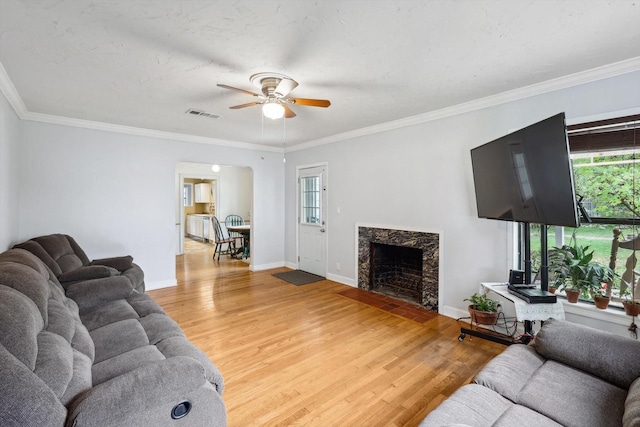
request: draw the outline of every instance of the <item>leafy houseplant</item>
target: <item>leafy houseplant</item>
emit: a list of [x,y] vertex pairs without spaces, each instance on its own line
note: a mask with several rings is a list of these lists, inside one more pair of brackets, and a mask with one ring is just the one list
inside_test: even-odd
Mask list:
[[555,284],[559,285],[559,289],[564,289],[569,302],[576,302],[581,294],[587,298],[594,298],[602,296],[602,283],[612,281],[615,274],[612,269],[597,262],[593,261],[593,250],[589,251],[589,246],[584,247],[577,244],[572,236],[573,245],[566,245],[560,248],[554,247],[550,253],[550,268],[555,276]]
[[500,305],[498,302],[487,297],[487,295],[479,295],[478,293],[474,293],[470,298],[463,300],[471,302],[468,308],[472,321],[478,324],[487,325],[495,325],[498,318],[498,312]]

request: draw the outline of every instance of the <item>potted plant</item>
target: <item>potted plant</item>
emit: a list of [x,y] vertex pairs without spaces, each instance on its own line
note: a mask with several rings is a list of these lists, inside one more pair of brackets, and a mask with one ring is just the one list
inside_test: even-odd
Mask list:
[[593,300],[596,307],[600,309],[605,309],[608,307],[610,300],[610,296],[607,295],[607,284],[598,288],[594,286],[593,290],[591,295]]
[[640,314],[640,302],[634,299],[631,290],[633,286],[629,285],[622,293],[623,301],[622,301],[625,312],[627,315],[635,317]]
[[554,248],[550,255],[550,268],[555,276],[555,284],[559,284],[559,288],[564,289],[568,302],[573,303],[577,302],[581,294],[587,298],[593,298],[602,296],[603,282],[612,281],[615,274],[612,269],[597,262],[593,261],[593,250],[589,251],[589,246],[580,246],[574,241],[574,245],[566,245],[561,248]]
[[472,303],[468,307],[472,322],[484,325],[496,325],[498,317],[500,305],[498,301],[493,300],[487,297],[487,295],[479,295],[477,292],[469,298],[464,300]]

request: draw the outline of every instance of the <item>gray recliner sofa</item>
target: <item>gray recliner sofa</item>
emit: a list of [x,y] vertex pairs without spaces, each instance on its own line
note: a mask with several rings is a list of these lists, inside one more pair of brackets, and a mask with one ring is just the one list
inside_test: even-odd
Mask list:
[[224,383],[220,372],[205,354],[188,341],[180,328],[150,297],[139,291],[130,279],[121,274],[85,280],[70,280],[66,289],[61,285],[53,271],[39,258],[25,249],[13,248],[0,254],[0,426],[226,426],[226,412],[222,397]]
[[52,234],[34,238],[13,246],[19,248],[27,250],[35,255],[50,268],[65,289],[77,283],[83,283],[89,280],[101,280],[97,282],[91,282],[94,287],[99,283],[104,286],[118,286],[113,283],[119,282],[128,285],[140,293],[145,291],[143,270],[133,262],[133,258],[129,255],[99,259],[91,261],[83,250],[71,236],[63,234]]
[[561,320],[551,319],[545,322],[531,345],[512,345],[488,363],[475,378],[472,384],[465,385],[443,402],[422,421],[421,426],[517,426],[528,427],[567,426],[583,427],[594,426],[611,427],[615,426],[636,427],[640,425],[640,342],[631,339]]

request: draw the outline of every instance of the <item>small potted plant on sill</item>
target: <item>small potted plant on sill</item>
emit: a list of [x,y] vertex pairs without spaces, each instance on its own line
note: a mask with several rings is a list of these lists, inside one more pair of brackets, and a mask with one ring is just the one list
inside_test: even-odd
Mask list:
[[626,314],[630,316],[637,317],[640,313],[640,302],[634,299],[631,291],[632,287],[630,284],[622,293],[623,299],[622,303]]
[[464,300],[472,303],[468,307],[472,322],[483,325],[496,325],[499,313],[500,304],[496,301],[489,298],[485,295],[479,295],[477,292],[469,298]]
[[605,283],[603,287],[602,284],[599,288],[594,287],[591,294],[593,300],[596,307],[600,309],[607,309],[610,301],[610,296],[606,295],[607,288]]

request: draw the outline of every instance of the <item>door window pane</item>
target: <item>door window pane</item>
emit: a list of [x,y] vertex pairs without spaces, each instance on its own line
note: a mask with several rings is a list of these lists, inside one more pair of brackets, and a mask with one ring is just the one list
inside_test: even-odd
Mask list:
[[301,223],[306,224],[321,224],[321,193],[321,187],[320,176],[301,177]]

